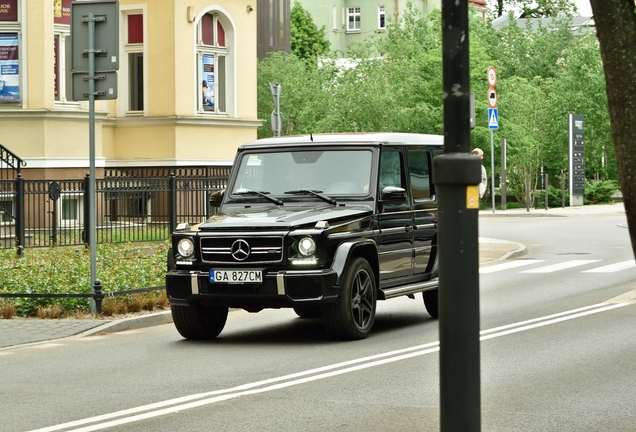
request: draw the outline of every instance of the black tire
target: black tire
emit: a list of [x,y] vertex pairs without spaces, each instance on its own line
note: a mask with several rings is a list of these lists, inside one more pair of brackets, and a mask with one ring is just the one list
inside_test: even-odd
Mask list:
[[319,306],[298,306],[293,308],[294,312],[301,318],[321,318],[321,310]]
[[371,266],[364,258],[358,257],[353,259],[345,272],[340,294],[334,303],[326,305],[323,309],[323,318],[325,327],[328,333],[338,339],[353,340],[362,339],[367,337],[373,325],[375,317],[377,296],[376,283]]
[[[435,288],[435,289],[423,292],[423,299],[425,307],[430,316],[435,319],[439,318],[438,295],[439,288]],[[438,258],[436,254],[435,259],[431,273],[431,279],[434,279],[438,277]]]
[[227,319],[228,311],[228,307],[205,307],[197,304],[192,306],[171,306],[171,311],[175,327],[184,338],[198,340],[215,338],[220,334],[224,327]]
[[423,292],[423,299],[425,307],[430,316],[435,319],[439,318],[438,301],[438,288],[431,290]]

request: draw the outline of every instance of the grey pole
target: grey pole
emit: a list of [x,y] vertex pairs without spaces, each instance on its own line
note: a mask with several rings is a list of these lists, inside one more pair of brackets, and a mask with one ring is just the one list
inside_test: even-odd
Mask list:
[[[93,295],[95,294],[96,268],[96,216],[95,193],[95,111],[94,103],[95,101],[95,21],[93,12],[89,12],[88,17],[88,57],[89,103],[89,158],[90,162],[89,175],[89,217],[90,221],[89,225],[88,240],[90,251],[90,288]],[[91,312],[95,314],[97,310],[94,296],[91,300]]]
[[492,129],[490,129],[491,147],[491,190],[492,212],[495,213],[495,181],[494,176],[495,172],[494,167],[494,133]]
[[506,210],[507,202],[507,180],[506,175],[507,177],[506,154],[506,138],[501,138],[501,175],[500,179],[501,201],[501,210]]
[[440,398],[440,427],[442,432],[468,432],[479,431],[481,426],[480,409],[480,355],[479,322],[478,224],[479,202],[478,186],[481,178],[481,159],[471,155],[470,128],[470,78],[468,23],[468,0],[442,0],[443,102],[444,110],[444,153],[435,157],[433,165],[433,177],[438,193],[439,282]]

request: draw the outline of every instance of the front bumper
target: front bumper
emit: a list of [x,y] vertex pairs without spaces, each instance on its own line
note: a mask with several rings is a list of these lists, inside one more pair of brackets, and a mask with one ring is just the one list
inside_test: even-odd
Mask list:
[[171,304],[185,306],[202,300],[211,305],[253,309],[289,307],[304,305],[320,304],[333,302],[339,293],[339,289],[336,285],[337,273],[331,269],[326,270],[296,270],[272,272],[264,272],[263,283],[256,284],[252,283],[233,284],[225,283],[209,283],[209,271],[185,270],[172,270],[166,276],[166,287],[169,300]]

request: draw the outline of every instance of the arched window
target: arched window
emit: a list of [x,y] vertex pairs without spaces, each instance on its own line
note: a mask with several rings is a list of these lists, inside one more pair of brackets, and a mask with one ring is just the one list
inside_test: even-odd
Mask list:
[[227,114],[230,110],[229,96],[232,77],[230,73],[232,66],[230,60],[232,55],[231,38],[227,37],[231,34],[231,25],[229,20],[222,14],[216,11],[205,13],[201,18],[197,26],[197,57],[198,81],[201,85],[201,90],[198,100],[198,109],[199,113],[222,114]]

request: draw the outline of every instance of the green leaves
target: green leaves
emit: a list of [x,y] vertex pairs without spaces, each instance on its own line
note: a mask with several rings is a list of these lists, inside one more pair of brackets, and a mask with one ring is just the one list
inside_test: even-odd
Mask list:
[[[525,200],[527,190],[532,194],[538,182],[541,169],[555,179],[568,169],[568,113],[585,115],[586,170],[588,178],[616,179],[617,172],[608,114],[604,75],[598,43],[593,33],[580,36],[573,33],[567,18],[556,18],[550,24],[534,28],[517,26],[513,18],[511,25],[495,29],[476,14],[469,20],[470,32],[471,91],[475,92],[477,126],[472,132],[472,145],[490,149],[490,133],[487,122],[488,105],[486,71],[490,65],[496,68],[500,129],[494,132],[495,176],[500,172],[500,142],[503,137],[507,138],[509,179],[520,200]],[[389,17],[386,31],[369,37],[364,44],[351,47],[352,57],[340,60],[335,53],[318,63],[295,55],[275,54],[259,63],[259,118],[269,119],[273,108],[268,82],[282,82],[281,104],[283,135],[351,131],[388,131],[443,134],[441,11],[436,10],[423,17],[410,2],[398,21]],[[554,0],[536,3],[542,7],[555,6],[568,10],[569,0]],[[259,137],[272,136],[268,121],[259,131]],[[491,155],[487,150],[484,162],[490,177]]]
[[325,25],[318,29],[308,11],[305,10],[299,2],[295,1],[291,10],[290,23],[291,52],[299,58],[307,60],[314,60],[320,56],[328,54],[330,45],[329,41],[325,37]]
[[[46,249],[30,248],[25,250],[24,258],[18,258],[13,250],[0,250],[0,292],[7,293],[69,294],[74,293],[90,293],[90,256],[87,248],[59,247]],[[148,245],[131,243],[115,244],[103,244],[97,246],[97,275],[105,291],[116,291],[164,285],[165,271],[165,260],[168,242],[161,242]],[[56,304],[67,311],[83,310],[90,313],[90,304],[88,299],[77,299],[19,298],[14,301],[18,307],[18,314],[24,316],[35,316],[39,307]]]

